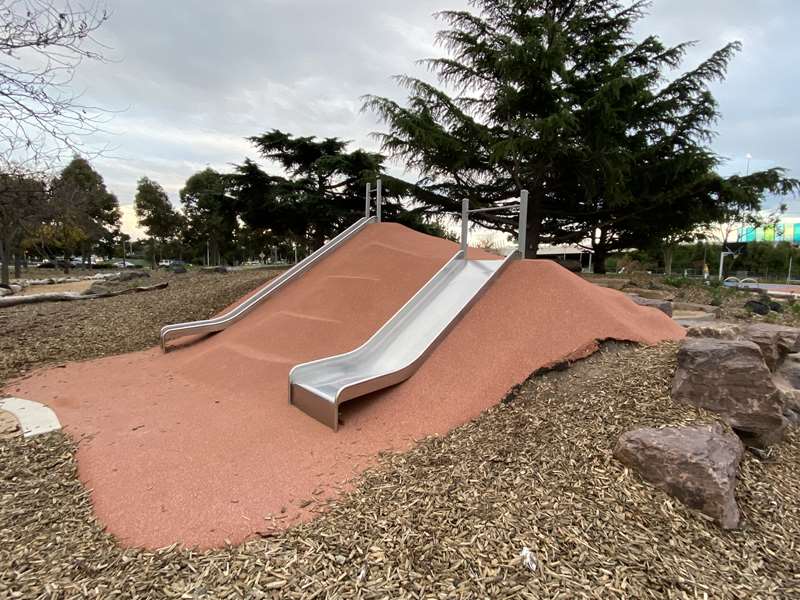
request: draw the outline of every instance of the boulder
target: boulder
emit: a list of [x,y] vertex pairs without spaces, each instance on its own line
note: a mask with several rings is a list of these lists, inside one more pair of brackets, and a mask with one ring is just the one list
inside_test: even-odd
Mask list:
[[9,412],[0,409],[0,440],[5,439],[9,439],[22,436],[22,433],[20,425],[16,417]]
[[136,270],[127,271],[121,272],[113,279],[121,282],[126,282],[141,278],[149,278],[150,274],[144,271]]
[[615,278],[596,278],[592,277],[586,279],[594,284],[602,287],[606,287],[612,289],[621,290],[627,286],[631,285],[631,281],[627,279]]
[[700,311],[712,314],[718,317],[721,316],[722,311],[721,308],[710,305],[688,302],[674,302],[674,309],[682,311]]
[[782,380],[790,387],[800,390],[800,354],[793,353],[786,356],[784,360],[776,371],[775,376],[776,379]]
[[0,286],[0,297],[9,296],[7,295],[12,295],[13,293],[11,289],[6,287]]
[[673,381],[672,396],[674,400],[687,403],[718,413],[750,446],[763,447],[779,442],[782,438],[787,424],[783,416],[784,400],[775,384],[758,345],[749,341],[691,337],[684,340],[678,353],[678,364]]
[[800,329],[786,326],[764,323],[758,323],[747,326],[741,334],[741,338],[756,343],[760,348],[768,367],[774,371],[786,356],[800,351]]
[[759,315],[764,316],[768,315],[770,311],[770,307],[769,304],[758,300],[749,300],[744,305],[747,310]]
[[800,354],[790,354],[784,360],[774,374],[773,379],[784,400],[784,417],[794,426],[800,425]]
[[688,337],[705,337],[718,339],[735,340],[742,334],[744,327],[736,323],[713,321],[692,321],[684,323]]
[[670,301],[674,300],[675,295],[674,292],[660,290],[656,290],[634,287],[629,287],[624,289],[625,293],[637,295],[642,298],[657,300],[666,300]]
[[783,415],[789,425],[794,426],[800,425],[800,390],[794,388],[779,381],[776,381],[776,385],[783,400]]
[[112,290],[108,283],[95,281],[85,290],[83,292],[84,295],[102,295],[110,293]]
[[655,308],[661,311],[669,317],[672,318],[672,303],[668,301],[648,298],[644,298],[635,294],[627,294],[637,305]]
[[623,463],[637,471],[642,478],[676,498],[689,507],[698,510],[711,517],[726,529],[737,528],[741,516],[734,495],[739,464],[743,454],[743,447],[740,440],[717,424],[712,426],[673,427],[661,429],[645,428],[627,432],[620,437],[614,449],[614,456]]

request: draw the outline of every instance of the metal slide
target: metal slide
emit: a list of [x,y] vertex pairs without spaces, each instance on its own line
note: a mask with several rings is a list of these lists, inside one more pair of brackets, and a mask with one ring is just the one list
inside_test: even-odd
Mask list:
[[[293,280],[360,231],[368,224],[376,222],[376,217],[365,216],[313,253],[277,277],[271,280],[253,295],[223,315],[211,319],[168,325],[162,328],[160,333],[162,350],[166,350],[166,344],[168,340],[186,336],[201,335],[222,331],[246,315],[249,311],[289,282]],[[369,211],[369,197],[366,210]]]
[[351,352],[298,365],[291,370],[289,378],[290,403],[334,430],[338,430],[338,408],[341,403],[377,390],[402,382],[413,374],[436,345],[510,261],[521,256],[517,251],[504,260],[466,260],[466,252],[463,248],[438,272],[384,325],[364,344]]

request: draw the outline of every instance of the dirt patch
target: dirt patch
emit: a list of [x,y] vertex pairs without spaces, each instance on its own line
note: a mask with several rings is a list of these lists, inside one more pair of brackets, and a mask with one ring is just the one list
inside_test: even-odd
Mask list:
[[157,551],[123,550],[94,522],[88,496],[77,477],[72,445],[61,433],[26,441],[0,442],[0,565],[0,596],[80,598],[88,597],[287,598],[338,597],[389,598],[664,598],[800,598],[799,550],[795,542],[800,536],[800,442],[796,430],[763,461],[746,454],[736,495],[744,516],[744,528],[727,533],[633,475],[610,455],[618,435],[633,427],[707,422],[715,418],[694,408],[673,404],[668,396],[677,346],[666,344],[653,348],[622,347],[600,352],[564,371],[550,373],[527,382],[512,399],[444,437],[425,440],[408,453],[383,456],[381,466],[366,473],[354,491],[333,504],[316,520],[278,534],[279,514],[265,517],[260,540],[202,554],[172,547]]
[[46,293],[52,293],[73,292],[82,293],[90,287],[94,282],[87,280],[77,282],[56,284],[29,286],[23,289],[20,293],[20,295],[32,295]]

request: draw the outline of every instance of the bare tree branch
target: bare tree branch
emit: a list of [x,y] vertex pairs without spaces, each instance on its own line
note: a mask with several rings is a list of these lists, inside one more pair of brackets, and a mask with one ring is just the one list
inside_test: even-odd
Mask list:
[[91,155],[84,146],[87,137],[100,131],[109,118],[108,111],[84,102],[72,84],[76,70],[83,61],[105,61],[102,51],[107,49],[92,36],[109,18],[108,10],[94,0],[89,0],[74,6],[67,0],[0,0],[0,169],[12,164],[51,166],[69,154]]

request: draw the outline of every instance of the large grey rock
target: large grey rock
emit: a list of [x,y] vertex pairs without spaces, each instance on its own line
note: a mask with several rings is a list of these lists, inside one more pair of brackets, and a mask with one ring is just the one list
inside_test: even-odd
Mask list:
[[102,295],[110,293],[112,289],[109,284],[103,281],[94,281],[85,291],[84,289],[83,295]]
[[727,432],[719,425],[712,426],[678,427],[659,429],[645,428],[628,432],[622,435],[615,446],[614,457],[637,471],[642,478],[676,498],[689,507],[700,511],[716,520],[724,529],[738,527],[740,515],[735,498],[735,490],[738,468],[743,452],[742,443],[736,436]]
[[634,287],[624,288],[625,293],[636,295],[642,298],[660,300],[666,300],[670,301],[674,300],[675,295],[674,292],[661,290],[656,290]]
[[593,278],[588,278],[588,281],[602,287],[606,287],[612,289],[621,290],[627,286],[631,285],[631,281],[627,279],[615,278],[595,278],[591,277]]
[[742,325],[734,323],[715,321],[694,321],[685,323],[686,332],[688,337],[704,337],[731,340],[735,340],[740,336],[744,329]]
[[674,310],[689,311],[700,311],[712,314],[718,317],[721,316],[722,312],[721,308],[710,305],[696,303],[675,301],[674,304]]
[[638,305],[655,308],[661,311],[671,318],[673,313],[672,308],[672,302],[665,300],[654,299],[648,298],[644,298],[635,294],[628,294],[629,297]]
[[782,362],[776,371],[773,376],[773,380],[783,397],[784,401],[784,415],[791,425],[800,425],[800,354],[789,354]]
[[117,276],[113,278],[115,281],[126,282],[141,278],[149,278],[150,274],[145,271],[135,270],[127,271],[120,272]]
[[776,380],[782,381],[793,388],[800,390],[800,354],[793,353],[786,356],[776,371],[775,376]]
[[678,364],[673,381],[672,396],[674,400],[688,403],[720,414],[749,445],[764,447],[779,442],[783,437],[787,423],[783,416],[784,400],[772,379],[772,375],[763,358],[759,346],[750,341],[701,338],[685,338],[678,353]]
[[774,371],[785,357],[792,353],[800,352],[800,329],[780,325],[765,323],[758,323],[747,326],[741,335],[742,338],[756,343],[760,347],[765,360],[770,370]]

